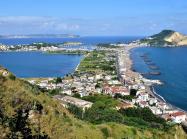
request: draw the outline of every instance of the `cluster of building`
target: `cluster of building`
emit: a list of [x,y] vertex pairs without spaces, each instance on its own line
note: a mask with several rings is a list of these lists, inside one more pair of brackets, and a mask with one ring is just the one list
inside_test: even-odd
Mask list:
[[4,45],[0,44],[0,51],[53,51],[58,50],[58,47],[54,46],[39,47],[38,46],[38,45],[42,45],[44,43],[35,43],[37,44],[25,45],[14,45],[16,46],[12,45]]
[[[115,51],[117,60],[116,61],[117,75],[119,80],[114,79],[114,75],[99,74],[87,73],[86,72],[78,75],[74,75],[69,79],[65,79],[60,83],[55,83],[52,79],[39,82],[38,84],[41,88],[45,88],[49,90],[52,89],[61,89],[60,94],[64,94],[60,96],[55,96],[55,98],[62,101],[63,105],[67,104],[71,104],[75,105],[84,109],[92,106],[92,103],[83,101],[79,99],[72,97],[73,95],[78,94],[82,97],[87,96],[91,94],[98,94],[102,93],[113,97],[117,94],[120,94],[122,96],[127,96],[131,95],[129,90],[136,90],[136,93],[133,99],[129,101],[121,99],[121,104],[115,108],[118,109],[124,109],[132,107],[139,107],[143,108],[147,107],[156,115],[160,116],[166,120],[171,121],[178,123],[185,122],[187,117],[186,118],[186,113],[180,110],[174,108],[169,105],[163,100],[158,98],[150,89],[150,85],[155,84],[160,84],[159,80],[151,80],[145,79],[139,74],[131,70],[131,60],[129,59],[129,55],[128,50],[123,50],[119,49],[121,50]],[[35,81],[29,81],[32,83]],[[64,97],[63,95],[69,95]]]
[[[50,90],[59,89],[60,91],[59,95],[55,95],[54,98],[60,101],[61,103],[64,107],[68,107],[69,105],[68,104],[76,105],[77,106],[83,109],[83,110],[92,106],[91,102],[84,101],[80,99],[73,97],[76,93],[80,95],[80,97],[88,96],[92,94],[100,94],[102,93],[114,97],[116,93],[117,94],[125,95],[129,95],[129,89],[125,87],[120,84],[122,83],[117,80],[113,80],[114,77],[111,75],[99,74],[87,73],[83,73],[85,74],[75,75],[71,75],[71,77],[67,79],[63,79],[62,82],[56,83],[55,79],[51,78],[45,79],[38,81],[33,79],[29,80],[28,81],[32,84],[38,85],[40,88]],[[117,109],[124,108],[128,108],[130,104],[132,106],[134,106],[130,103],[128,102],[121,102]]]
[[119,94],[123,96],[127,96],[130,95],[129,89],[123,86],[109,86],[107,85],[103,87],[103,93],[109,95],[113,97],[117,94]]
[[121,82],[123,82],[126,87],[130,90],[130,89],[134,89],[138,92],[136,92],[136,96],[132,99],[131,103],[132,102],[134,106],[143,108],[148,107],[154,114],[159,116],[165,119],[165,120],[169,120],[174,122],[177,123],[185,122],[187,118],[186,113],[178,109],[174,108],[170,105],[166,103],[164,99],[160,96],[157,96],[150,88],[151,85],[156,84],[160,84],[162,83],[158,80],[149,80],[144,78],[138,73],[134,72],[131,70],[131,66],[132,64],[130,59],[129,58],[129,52],[128,48],[130,47],[126,47],[124,51],[118,51],[117,54],[117,60],[118,58],[117,66],[118,76]]
[[135,98],[133,99],[132,100],[133,104],[142,108],[148,107],[153,113],[154,114],[159,116],[163,118],[168,121],[172,121],[176,123],[180,123],[185,121],[187,117],[186,118],[186,113],[182,111],[175,109],[174,109],[171,107],[165,102],[158,99],[154,96],[146,92],[141,91],[143,92],[138,91]]
[[83,51],[87,51],[91,50],[95,48],[95,46],[90,46],[84,45],[80,42],[66,42],[68,43],[60,44],[53,45],[51,44],[45,44],[44,46],[44,43],[35,43],[28,45],[6,45],[0,44],[0,51],[42,51],[46,52],[47,51],[52,52],[69,50],[67,51],[75,51],[79,50]]
[[6,45],[0,44],[0,51],[8,51],[8,47]]
[[[62,91],[59,93],[64,94],[66,94],[72,96],[75,94],[79,94],[81,96],[79,97],[89,96],[87,95],[98,93],[98,94],[103,93],[104,93],[108,94],[112,96],[116,93],[121,93],[124,95],[129,95],[129,93],[126,87],[120,86],[122,84],[117,80],[111,78],[115,77],[111,75],[97,74],[86,73],[78,76],[74,75],[71,75],[71,77],[67,79],[63,79],[62,82],[58,83],[56,83],[56,79],[50,78],[38,81],[34,80],[35,79],[28,80],[31,84],[35,84],[39,86],[40,88],[50,90],[59,89]],[[105,86],[102,85],[105,84]]]

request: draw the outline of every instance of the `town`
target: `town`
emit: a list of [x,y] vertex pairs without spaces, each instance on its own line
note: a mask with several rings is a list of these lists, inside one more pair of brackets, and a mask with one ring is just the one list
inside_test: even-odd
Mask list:
[[187,117],[185,112],[168,104],[163,98],[158,96],[151,88],[152,85],[157,84],[159,85],[162,84],[159,80],[149,80],[144,78],[138,73],[131,71],[132,62],[129,55],[130,55],[129,50],[137,46],[136,42],[131,44],[123,44],[117,45],[111,44],[112,47],[107,48],[105,47],[99,47],[95,50],[91,51],[85,55],[85,58],[81,62],[76,69],[74,73],[69,74],[62,78],[60,77],[56,78],[40,79],[27,79],[30,83],[38,86],[42,89],[47,90],[51,90],[53,98],[60,101],[66,108],[68,103],[74,105],[84,110],[92,107],[93,103],[80,99],[86,96],[99,95],[106,95],[119,100],[121,102],[116,107],[117,110],[124,109],[141,107],[139,108],[149,108],[152,112],[154,114],[164,119],[169,122],[180,124],[186,124]]
[[95,46],[91,45],[86,45],[80,42],[71,42],[55,43],[48,43],[38,42],[36,43],[27,44],[17,45],[8,45],[0,44],[0,52],[5,52],[18,51],[16,52],[25,51],[23,52],[30,51],[38,51],[50,53],[57,53],[55,52],[62,53],[70,53],[79,51],[80,52],[89,51],[95,49]]

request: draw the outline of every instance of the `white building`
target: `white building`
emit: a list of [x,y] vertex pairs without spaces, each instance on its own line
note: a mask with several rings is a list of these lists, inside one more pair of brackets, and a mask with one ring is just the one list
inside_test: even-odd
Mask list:
[[186,114],[183,112],[179,112],[181,111],[177,112],[171,114],[171,119],[174,120],[172,121],[176,123],[180,123],[184,121],[185,121],[186,117]]
[[112,77],[108,75],[109,76],[105,76],[106,81],[107,80],[111,80]]
[[144,101],[148,101],[149,97],[150,96],[146,93],[142,93],[138,95],[140,96],[138,98]]
[[91,107],[93,103],[83,100],[68,96],[57,95],[55,96],[54,97],[54,98],[61,101],[63,106],[66,107],[68,107],[68,104],[71,104],[83,109],[84,110]]
[[61,95],[62,94],[72,95],[72,93],[71,89],[63,89],[65,90],[61,91]]
[[159,108],[155,107],[149,107],[150,109],[153,113],[153,114],[158,115],[162,114],[162,112]]
[[149,100],[149,104],[152,105],[157,103],[157,99],[155,98],[150,98]]
[[157,103],[157,107],[158,107],[163,110],[166,110],[168,108],[166,103],[160,102],[161,103]]
[[101,74],[97,74],[95,77],[96,80],[102,79],[102,75]]
[[143,108],[148,107],[148,103],[145,101],[140,101],[139,104],[140,107]]

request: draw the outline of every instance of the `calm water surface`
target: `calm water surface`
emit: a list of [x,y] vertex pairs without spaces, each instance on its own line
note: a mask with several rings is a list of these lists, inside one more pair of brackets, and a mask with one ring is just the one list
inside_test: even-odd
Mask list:
[[[76,67],[79,63],[81,59],[84,56],[76,55],[66,55],[60,54],[56,55],[46,54],[39,52],[8,52],[4,53],[0,53],[0,65],[2,65],[15,74],[19,77],[52,77],[63,76],[68,73],[71,73]],[[110,43],[125,42],[129,42],[141,38],[139,37],[130,37],[118,36],[120,37],[114,36],[116,37],[91,37],[69,38],[36,38],[14,39],[0,39],[0,43],[8,45],[29,44],[36,42],[57,43],[61,43],[69,41],[81,42],[85,45],[91,46],[100,43]],[[83,47],[81,46],[76,46],[79,47]]]
[[84,56],[78,55],[73,55],[53,54],[49,54],[38,52],[0,52],[0,65],[1,65],[9,70],[19,77],[62,77],[67,74],[73,72],[76,67],[79,63],[81,59]]
[[109,43],[126,42],[130,42],[144,37],[140,37],[122,36],[101,36],[103,37],[95,36],[93,37],[89,36],[91,37],[87,37],[71,38],[23,38],[17,39],[19,38],[9,39],[1,39],[0,37],[0,43],[10,45],[27,44],[29,44],[37,42],[55,43],[71,42],[73,41],[76,42],[81,42],[88,45],[94,45],[100,43]]

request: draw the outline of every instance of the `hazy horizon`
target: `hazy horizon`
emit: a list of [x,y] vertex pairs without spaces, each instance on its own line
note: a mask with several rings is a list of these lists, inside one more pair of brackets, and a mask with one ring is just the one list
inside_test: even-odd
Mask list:
[[82,0],[44,0],[46,1],[38,0],[19,0],[13,1],[11,0],[1,1],[0,16],[0,35],[19,34],[74,34],[82,36],[148,36],[159,32],[164,29],[168,29],[175,30],[184,34],[187,34],[187,30],[185,27],[187,23],[187,1],[183,0],[178,1],[178,0],[163,1],[163,0],[152,1],[148,0],[136,0],[128,1],[120,0],[116,1],[112,0],[92,0],[88,1]]

